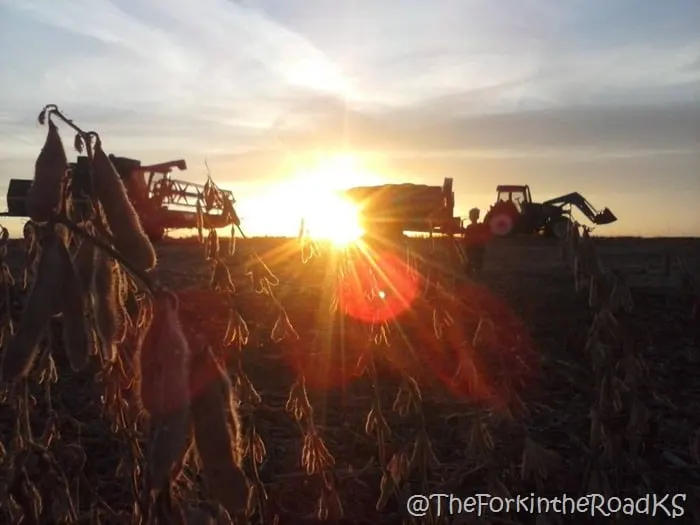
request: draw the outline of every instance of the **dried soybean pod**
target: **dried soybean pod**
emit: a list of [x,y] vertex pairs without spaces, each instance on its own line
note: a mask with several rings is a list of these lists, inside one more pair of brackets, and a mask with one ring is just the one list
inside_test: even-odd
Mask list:
[[55,231],[50,231],[41,241],[41,253],[35,278],[24,308],[17,332],[10,340],[3,354],[2,372],[1,379],[6,382],[19,380],[27,375],[37,355],[39,343],[49,324],[51,318],[55,312],[60,311],[62,280],[64,273],[61,268],[63,260],[61,256],[60,247],[61,240]]
[[74,255],[72,261],[80,280],[84,297],[84,307],[85,321],[87,326],[88,348],[89,355],[96,356],[101,346],[100,338],[95,328],[92,326],[94,318],[94,305],[93,296],[91,291],[93,284],[93,275],[95,264],[96,254],[98,250],[90,241],[83,240]]
[[102,143],[98,139],[94,149],[94,188],[104,213],[108,227],[112,233],[115,248],[132,262],[134,266],[143,271],[148,271],[154,268],[157,260],[154,248],[143,229],[138,216],[129,198],[121,178],[107,155],[102,148]]
[[129,300],[133,301],[133,306],[136,310],[130,316],[130,323],[135,329],[128,334],[129,344],[123,346],[120,358],[127,368],[130,375],[130,389],[133,403],[140,411],[144,408],[141,398],[142,380],[141,363],[142,349],[150,328],[153,319],[150,299],[148,297],[144,298],[139,301],[134,298],[132,293]]
[[216,229],[212,228],[209,233],[207,239],[205,249],[205,257],[208,259],[214,259],[218,258],[220,246],[218,236]]
[[93,277],[96,253],[98,249],[88,240],[82,240],[73,256],[73,264],[77,271],[83,285],[83,289],[87,292],[92,286]]
[[232,256],[235,252],[236,246],[236,225],[232,223],[228,247],[228,254]]
[[126,303],[129,292],[129,287],[128,278],[122,268],[118,265],[115,266],[115,282],[116,286],[115,295],[115,322],[116,326],[115,337],[115,342],[121,344],[126,339],[128,327],[128,314],[126,310]]
[[91,330],[86,314],[87,297],[79,274],[73,263],[66,247],[63,243],[58,243],[58,250],[61,261],[62,282],[61,289],[61,325],[65,350],[71,367],[75,371],[81,371],[87,366],[92,347],[89,330]]
[[190,348],[178,318],[178,297],[170,291],[156,291],[154,295],[154,318],[141,351],[141,399],[151,418],[150,426],[151,432],[147,450],[149,483],[152,491],[158,492],[167,488],[172,478],[182,466],[189,447],[190,423],[189,419],[190,399]]
[[204,218],[203,211],[200,198],[198,198],[196,205],[196,224],[199,242],[202,243],[204,242],[204,238],[203,234],[204,228]]
[[152,416],[149,426],[150,431],[146,449],[148,481],[151,492],[159,493],[167,489],[173,479],[179,475],[188,451],[189,425],[189,406],[184,406],[165,415]]
[[241,441],[239,416],[234,402],[232,385],[226,373],[213,356],[210,349],[199,355],[201,359],[193,373],[191,390],[193,394],[191,409],[194,428],[196,448],[203,467],[203,473],[211,494],[232,516],[241,513],[246,509],[249,487],[245,475],[239,465],[241,458]]
[[35,164],[34,180],[28,191],[26,198],[26,206],[29,218],[39,222],[46,222],[58,208],[61,202],[61,194],[63,186],[63,180],[67,167],[67,157],[57,127],[48,117],[48,130],[45,142]]
[[190,506],[186,509],[185,513],[187,521],[187,525],[217,525],[217,520],[210,514],[204,510],[197,507]]
[[173,292],[166,290],[153,292],[153,318],[142,345],[140,355],[141,383],[141,398],[144,408],[153,417],[162,416],[189,406],[190,394],[189,383],[189,366],[190,351],[188,342],[178,318],[178,298]]
[[116,358],[116,344],[118,329],[116,286],[115,279],[116,275],[115,268],[115,261],[102,250],[96,250],[94,259],[92,289],[92,299],[95,322],[103,357],[110,362]]
[[210,289],[215,291],[219,290],[235,292],[236,288],[233,282],[227,266],[218,258],[215,261],[214,266],[210,280]]

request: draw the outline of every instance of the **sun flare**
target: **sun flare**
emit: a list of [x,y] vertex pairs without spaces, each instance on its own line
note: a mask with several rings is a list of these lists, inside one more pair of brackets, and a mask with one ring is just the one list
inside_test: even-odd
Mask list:
[[309,211],[304,218],[307,231],[312,238],[330,241],[335,247],[344,247],[360,239],[364,233],[361,223],[361,211],[356,204],[336,193],[330,193],[326,195],[319,194],[317,202],[313,204]]
[[362,226],[362,211],[360,205],[343,196],[341,190],[357,185],[364,185],[378,182],[376,176],[363,168],[357,158],[351,155],[342,154],[324,156],[318,159],[314,166],[307,167],[295,177],[299,182],[299,188],[303,188],[304,197],[301,201],[305,228],[310,237],[331,242],[334,246],[341,248],[359,240],[365,233]]

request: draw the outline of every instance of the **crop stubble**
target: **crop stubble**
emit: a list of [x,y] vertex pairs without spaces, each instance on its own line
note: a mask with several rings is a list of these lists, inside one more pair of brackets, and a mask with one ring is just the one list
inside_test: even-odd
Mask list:
[[[554,492],[576,492],[584,467],[579,441],[585,441],[588,430],[588,379],[584,355],[576,350],[574,333],[586,319],[585,305],[573,297],[569,276],[558,260],[556,247],[538,240],[499,242],[490,247],[485,286],[504,299],[528,326],[540,355],[542,372],[522,396],[532,412],[527,425],[540,442],[561,454],[566,465],[551,482]],[[246,299],[240,306],[250,326],[252,345],[243,352],[244,368],[263,399],[255,420],[269,456],[259,475],[268,484],[271,498],[283,516],[303,516],[313,507],[318,487],[305,481],[306,475],[299,467],[299,431],[284,410],[290,385],[295,380],[294,356],[269,341],[270,307],[260,295],[246,294],[247,281],[239,263],[253,244],[288,289],[279,292],[302,341],[324,326],[315,322],[314,312],[324,309],[323,289],[317,284],[324,281],[325,265],[303,266],[294,251],[289,260],[265,255],[283,252],[287,240],[255,239],[238,243],[237,254],[227,260],[227,266]],[[685,490],[694,479],[690,470],[671,466],[664,450],[688,460],[688,439],[698,424],[697,409],[700,393],[692,380],[697,367],[697,350],[693,351],[684,320],[686,309],[677,282],[662,275],[663,254],[670,250],[683,254],[689,262],[697,261],[700,242],[693,240],[611,240],[598,240],[605,261],[620,265],[637,278],[638,286],[632,286],[637,304],[635,322],[646,328],[638,332],[659,397],[654,408],[658,425],[655,445],[649,459],[657,492]],[[335,373],[328,377],[343,378],[343,385],[308,390],[329,450],[334,454],[346,514],[371,521],[388,515],[374,510],[381,473],[378,467],[368,463],[376,453],[376,445],[363,431],[367,408],[371,403],[371,389],[365,378],[353,378],[356,353],[351,352],[345,361],[334,355],[332,367],[348,369],[342,374]],[[113,473],[119,462],[118,449],[94,401],[94,386],[85,374],[72,371],[65,357],[58,353],[57,365],[61,380],[54,390],[54,402],[79,421],[81,429],[65,426],[61,432],[67,440],[79,432],[89,460],[85,472],[90,482],[112,508],[118,508],[127,501],[120,482],[114,482]],[[423,390],[426,418],[435,453],[442,466],[431,477],[430,485],[448,487],[456,493],[468,494],[486,488],[483,471],[475,468],[466,444],[475,409],[468,399],[457,398],[438,383],[435,388]],[[159,275],[169,287],[181,291],[181,318],[189,339],[196,340],[204,334],[217,340],[227,330],[226,304],[216,305],[216,294],[206,291],[210,267],[201,259],[201,248],[183,240],[159,247]],[[510,438],[514,429],[492,417],[491,431],[503,470],[518,462],[521,444]],[[404,420],[390,410],[383,411],[396,442],[406,442],[411,434]],[[399,378],[388,371],[382,375],[384,406],[392,406]],[[502,480],[512,493],[518,493],[515,477]],[[21,261],[21,251],[10,249],[8,261]],[[13,421],[4,420],[1,428],[10,429]],[[34,417],[43,422],[39,406]],[[324,356],[324,345],[314,350]]]

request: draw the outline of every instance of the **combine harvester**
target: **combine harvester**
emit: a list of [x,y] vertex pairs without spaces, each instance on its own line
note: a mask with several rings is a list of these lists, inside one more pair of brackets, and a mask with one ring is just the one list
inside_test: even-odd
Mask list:
[[484,222],[490,225],[492,232],[498,236],[543,234],[548,237],[560,237],[564,235],[571,220],[571,208],[575,207],[595,225],[604,225],[612,223],[617,220],[616,216],[607,208],[597,211],[581,194],[574,192],[539,203],[532,202],[529,185],[498,185],[497,190],[497,196],[496,203],[491,206],[484,218]]
[[[205,199],[205,185],[173,179],[170,174],[173,169],[186,170],[187,166],[185,160],[177,160],[151,165],[142,166],[141,161],[129,158],[110,155],[110,159],[120,175],[145,231],[153,242],[162,240],[167,230],[197,228],[197,208],[199,203],[203,211],[205,228],[221,228],[229,226],[238,219],[233,207],[235,200],[231,192],[217,188],[214,199]],[[7,198],[8,211],[0,215],[11,217],[28,217],[25,199],[33,180],[11,179],[9,183]],[[87,156],[79,156],[76,163],[72,163],[68,166],[74,181],[89,180],[89,162]]]

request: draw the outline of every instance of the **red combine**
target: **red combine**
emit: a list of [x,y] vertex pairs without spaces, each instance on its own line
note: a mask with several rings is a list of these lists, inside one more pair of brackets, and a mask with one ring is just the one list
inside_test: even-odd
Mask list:
[[[185,160],[177,160],[151,165],[142,165],[140,160],[110,155],[110,159],[120,175],[144,229],[153,242],[163,239],[166,230],[177,229],[189,229],[197,227],[197,205],[201,206],[204,216],[204,222],[207,227],[222,228],[230,225],[238,220],[234,209],[235,199],[230,191],[218,189],[215,200],[207,199],[205,195],[205,185],[174,179],[169,175],[173,169],[186,170],[187,166]],[[14,217],[27,217],[25,198],[33,180],[11,179],[9,183],[7,198],[8,211],[0,215]],[[76,163],[71,163],[68,167],[74,180],[89,178],[89,162],[87,156],[79,156]]]

